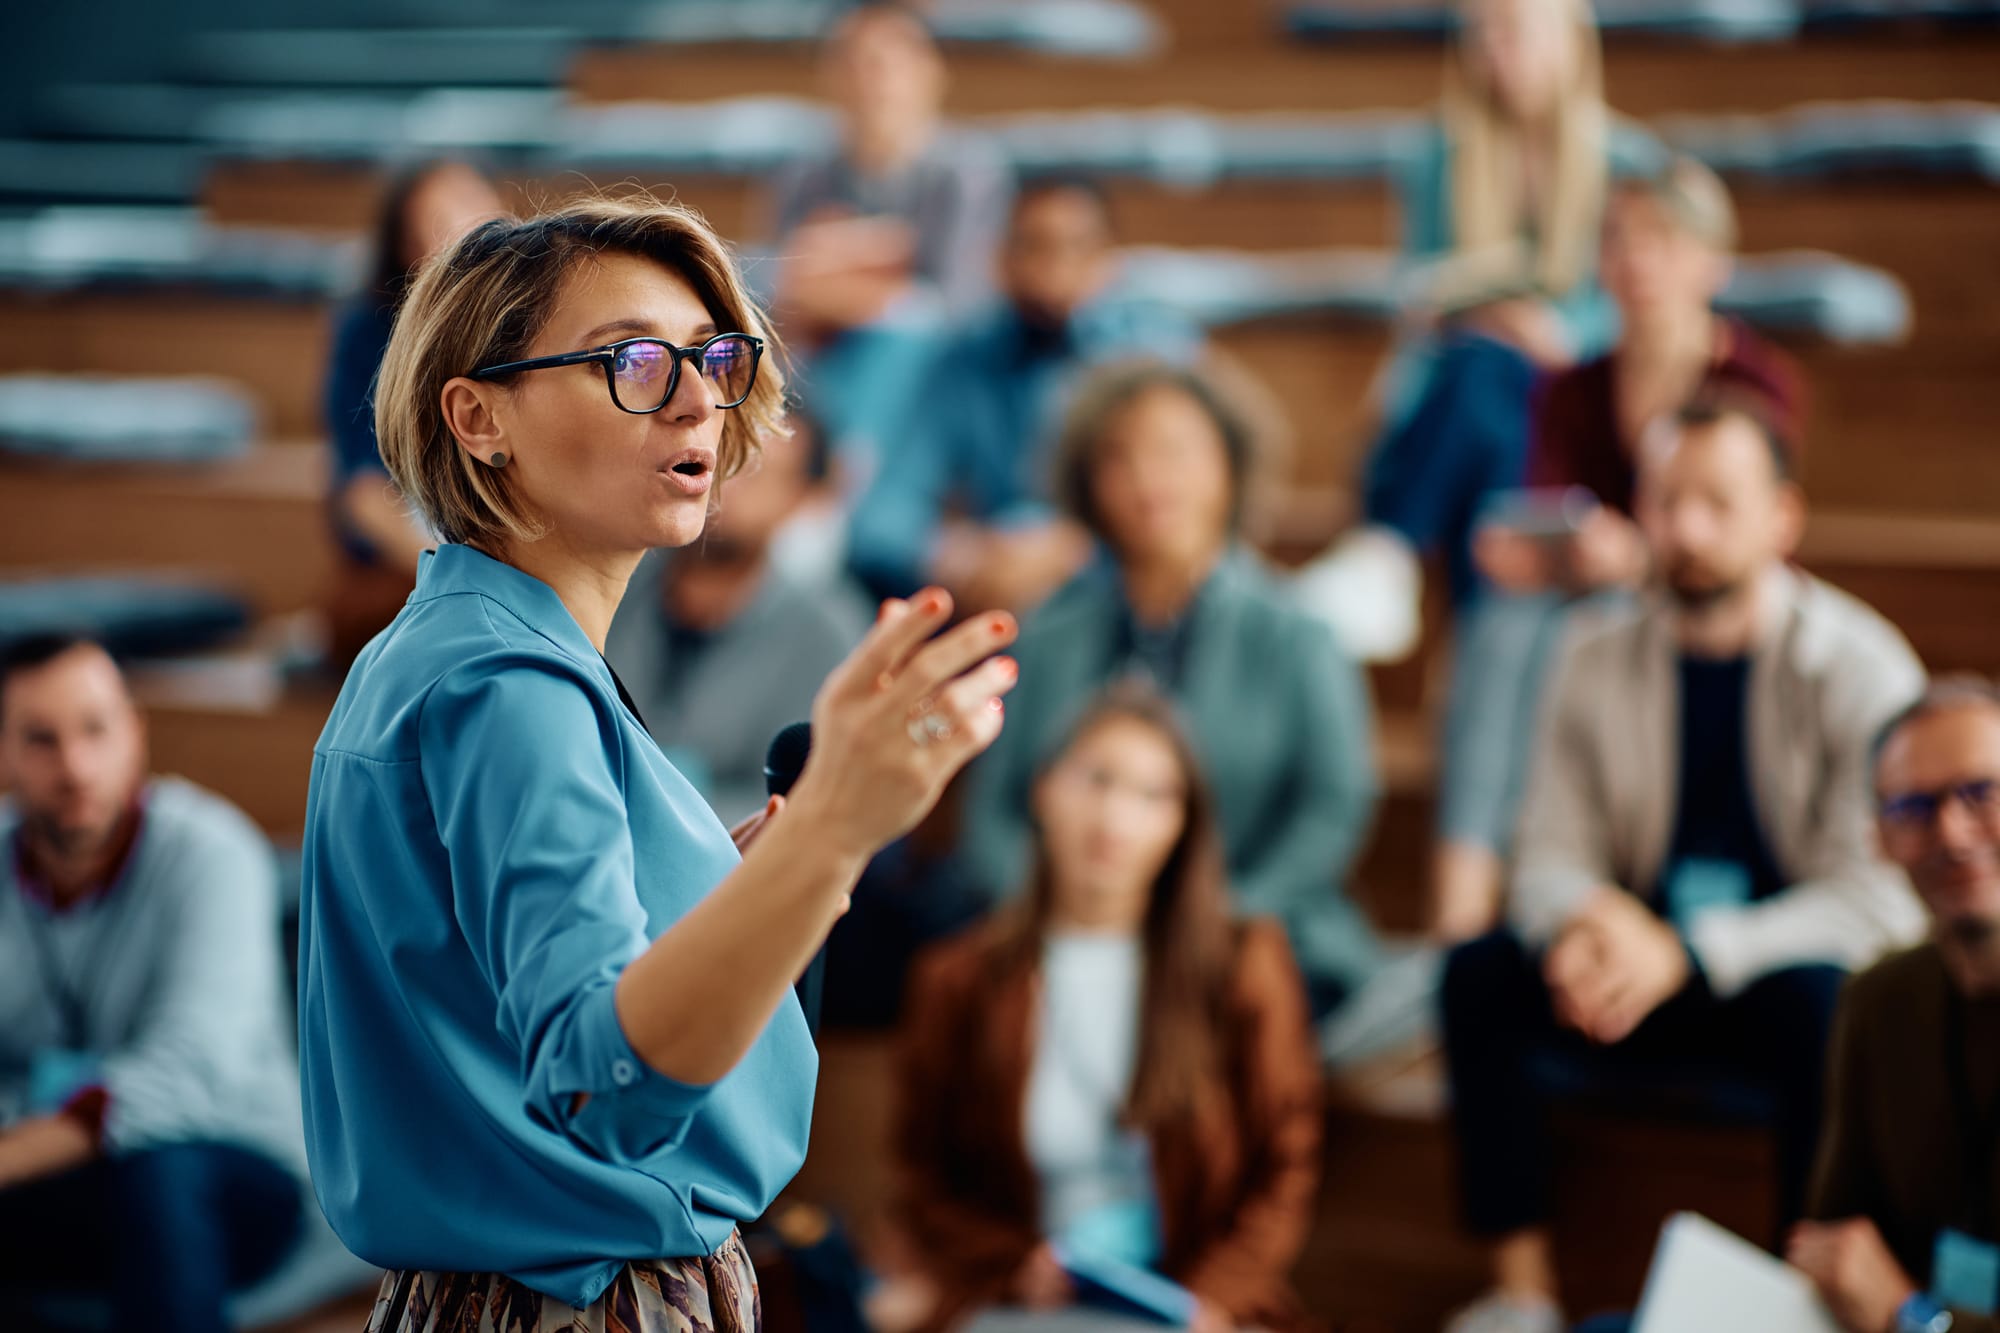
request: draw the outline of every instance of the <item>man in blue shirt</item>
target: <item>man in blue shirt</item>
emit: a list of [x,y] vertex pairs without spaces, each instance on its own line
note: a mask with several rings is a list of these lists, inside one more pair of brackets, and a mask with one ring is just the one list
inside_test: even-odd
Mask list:
[[1029,183],[1017,196],[1000,259],[1004,300],[960,332],[939,354],[911,421],[887,445],[880,469],[852,519],[849,560],[858,577],[879,595],[903,595],[930,581],[950,588],[963,605],[1028,609],[1082,565],[1091,548],[1082,531],[1056,517],[1048,502],[1052,436],[1068,392],[1086,367],[1121,356],[1147,354],[1190,361],[1200,349],[1200,334],[1177,314],[1115,296],[1117,257],[1108,200],[1094,182],[1065,176]]
[[0,783],[14,791],[0,806],[0,1325],[33,1326],[33,1316],[12,1306],[50,1290],[108,1296],[114,1328],[217,1333],[226,1327],[224,1296],[272,1271],[302,1232],[306,1176],[296,1066],[288,1033],[274,864],[265,840],[233,806],[179,779],[146,780],[144,728],[112,659],[93,642],[46,637],[17,644],[0,659]]

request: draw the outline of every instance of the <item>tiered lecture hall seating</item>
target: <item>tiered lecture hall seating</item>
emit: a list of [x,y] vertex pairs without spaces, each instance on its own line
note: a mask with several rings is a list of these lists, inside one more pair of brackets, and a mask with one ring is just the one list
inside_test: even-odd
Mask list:
[[[1914,327],[1901,345],[1856,348],[1808,338],[1791,341],[1812,375],[1816,407],[1807,477],[1818,508],[1804,561],[1892,614],[1935,668],[1999,668],[2000,466],[1989,422],[2000,355],[2000,187],[1974,174],[1854,174],[1736,179],[1747,252],[1816,248],[1894,275],[1914,306]],[[269,617],[307,607],[327,573],[315,402],[328,334],[324,295],[113,289],[0,294],[0,369],[221,373],[242,380],[261,401],[271,442],[214,468],[61,470],[0,463],[0,568],[163,563],[226,577]],[[1304,41],[1286,34],[1281,8],[1156,0],[1164,48],[1146,57],[1036,53],[1001,43],[954,47],[953,110],[967,115],[1173,105],[1208,112],[1352,112],[1419,109],[1434,96],[1439,55],[1432,39]],[[1455,1232],[1436,1068],[1421,1062],[1333,1090],[1321,1214],[1298,1279],[1314,1307],[1368,1329],[1427,1329],[1482,1282],[1477,1251]],[[1618,34],[1607,41],[1606,75],[1614,104],[1634,116],[1778,112],[1815,99],[1992,99],[2000,88],[2000,32],[1890,24],[1808,32],[1796,41],[1718,45]],[[1559,1197],[1563,1265],[1580,1310],[1632,1301],[1653,1232],[1668,1206],[1696,1206],[1753,1237],[1768,1229],[1762,1137],[1739,1129],[1576,1117],[1568,1121]],[[1281,554],[1297,557],[1334,530],[1366,434],[1365,387],[1387,344],[1380,320],[1295,314],[1224,327],[1218,339],[1273,383],[1295,427],[1294,489],[1324,497],[1318,523],[1287,537]],[[1393,209],[1380,179],[1226,179],[1192,190],[1133,175],[1114,184],[1120,224],[1132,243],[1267,250],[1391,244]],[[383,173],[379,164],[266,145],[220,157],[201,147],[198,126],[160,129],[141,200],[180,203],[192,160],[208,218],[353,236],[366,226]],[[581,103],[813,95],[808,47],[743,41],[689,49],[664,43],[583,44],[552,66],[503,43],[485,83],[529,91],[556,71]],[[282,839],[299,833],[308,753],[329,697],[295,689],[257,709],[160,707],[152,725],[159,760],[226,791]],[[1364,872],[1369,903],[1390,929],[1414,926],[1429,810],[1432,645],[1417,661],[1378,673],[1390,799]],[[884,1205],[888,1048],[875,1037],[829,1036],[814,1150],[795,1192],[843,1208],[866,1234]],[[366,80],[318,64],[281,71],[211,44],[195,91],[294,92],[340,81],[415,87],[424,73],[407,61]],[[754,241],[753,184],[713,172],[636,176],[699,205],[732,236]],[[538,160],[510,172],[524,198],[557,196],[583,183]],[[16,184],[10,196],[40,202],[120,196],[110,187],[66,193]]]

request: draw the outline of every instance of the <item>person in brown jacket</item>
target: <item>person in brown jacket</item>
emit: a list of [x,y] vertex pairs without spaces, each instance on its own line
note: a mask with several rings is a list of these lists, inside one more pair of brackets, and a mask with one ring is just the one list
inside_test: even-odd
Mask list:
[[1035,862],[1029,892],[972,931],[934,947],[915,967],[902,1037],[896,1134],[901,1218],[936,1295],[926,1326],[942,1330],[991,1304],[1050,1310],[1073,1304],[1076,1293],[1052,1245],[1148,1268],[1188,1288],[1199,1301],[1196,1330],[1297,1326],[1303,1314],[1286,1278],[1307,1237],[1320,1162],[1320,1083],[1303,982],[1281,926],[1270,920],[1229,921],[1217,833],[1196,759],[1167,703],[1154,691],[1120,684],[1092,704],[1034,785]]
[[1931,939],[1856,976],[1843,994],[1833,1045],[1827,1126],[1807,1222],[1791,1236],[1786,1256],[1810,1278],[1843,1329],[1855,1333],[2000,1333],[2000,982],[2000,686],[1971,676],[1942,679],[1886,726],[1874,749],[1879,840],[1909,878],[1932,919]]

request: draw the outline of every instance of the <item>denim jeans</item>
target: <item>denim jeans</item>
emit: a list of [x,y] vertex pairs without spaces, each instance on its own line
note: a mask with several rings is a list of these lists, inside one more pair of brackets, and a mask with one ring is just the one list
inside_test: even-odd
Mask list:
[[1368,522],[1395,530],[1420,554],[1443,553],[1454,607],[1465,606],[1482,585],[1472,559],[1472,541],[1479,515],[1492,494],[1522,485],[1530,442],[1533,393],[1540,377],[1536,365],[1514,347],[1478,334],[1456,333],[1440,346],[1420,397],[1410,414],[1377,445],[1366,466],[1363,504]]
[[0,1317],[9,1329],[39,1327],[33,1313],[39,1300],[52,1296],[94,1295],[108,1299],[113,1333],[226,1333],[225,1300],[229,1292],[265,1277],[281,1262],[301,1232],[305,1202],[298,1178],[260,1154],[230,1145],[189,1143],[98,1160],[71,1171],[0,1191]]

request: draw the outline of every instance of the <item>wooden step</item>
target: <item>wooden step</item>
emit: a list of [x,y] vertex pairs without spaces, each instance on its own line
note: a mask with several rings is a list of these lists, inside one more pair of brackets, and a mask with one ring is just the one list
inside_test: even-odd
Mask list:
[[[1239,44],[1183,34],[1164,58],[1141,62],[1088,61],[1001,51],[953,51],[947,105],[957,115],[1167,103],[1231,111],[1354,110],[1427,107],[1437,100],[1443,59],[1439,44],[1426,41],[1359,41],[1343,45]],[[1719,46],[1695,42],[1616,37],[1605,44],[1605,81],[1614,105],[1631,116],[1684,111],[1767,111],[1823,98],[1990,98],[2000,77],[2000,38],[1990,32],[1814,34],[1790,43]],[[755,95],[818,96],[821,90],[815,61],[804,51],[716,48],[696,54],[669,46],[638,44],[585,50],[573,65],[567,86],[588,102],[665,99],[692,101]]]
[[336,695],[331,688],[297,686],[286,690],[273,702],[245,707],[160,701],[134,686],[147,713],[154,771],[178,774],[215,791],[234,802],[276,840],[296,842],[302,835],[313,750]]
[[0,371],[83,371],[128,374],[212,374],[239,381],[260,402],[264,430],[276,438],[306,437],[321,432],[319,399],[330,356],[331,313],[323,302],[244,297],[205,291],[146,290],[67,293],[0,292]]
[[70,464],[0,461],[0,571],[52,568],[74,573],[98,570],[171,569],[190,572],[242,592],[263,616],[314,606],[325,594],[335,563],[326,512],[327,460],[323,443],[261,445],[241,458],[203,465]]

